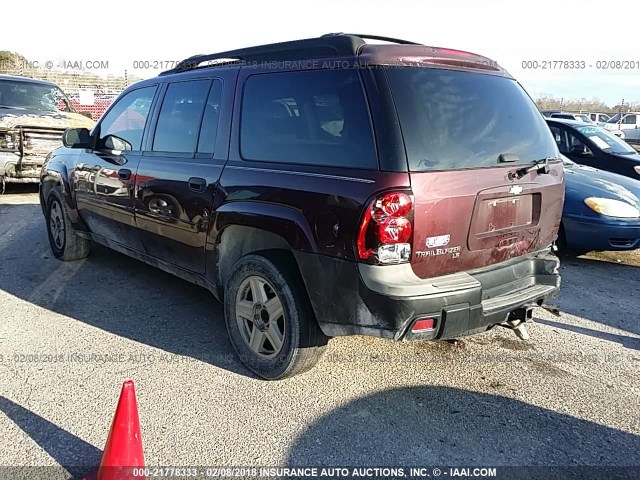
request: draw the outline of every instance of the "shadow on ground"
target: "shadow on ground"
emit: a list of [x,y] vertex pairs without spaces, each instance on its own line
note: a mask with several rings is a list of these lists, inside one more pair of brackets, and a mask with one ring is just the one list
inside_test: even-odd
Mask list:
[[[554,302],[562,312],[585,318],[592,321],[640,335],[640,324],[637,320],[640,307],[638,296],[640,289],[640,266],[627,265],[590,257],[562,256],[561,261],[562,286],[559,296]],[[594,332],[593,336],[600,338],[598,332]],[[579,333],[589,334],[586,330]]]
[[[237,360],[227,336],[222,307],[208,291],[128,257],[95,244],[88,259],[77,262],[60,262],[50,252],[42,213],[38,204],[0,204],[0,289],[39,306],[78,320],[114,334],[146,344],[174,354],[191,357],[242,375],[253,376]],[[20,223],[2,226],[7,218]]]
[[[4,397],[0,395],[0,410],[10,419],[61,466],[65,468],[74,478],[81,478],[99,465],[102,453],[101,451],[78,437],[50,422],[42,417]],[[44,473],[53,467],[30,467],[34,470],[39,469]]]
[[618,343],[624,347],[631,349],[640,350],[640,338],[614,334],[564,323],[561,320],[557,321],[535,318],[536,323],[543,324],[556,329],[561,329],[616,343]]
[[38,193],[39,189],[39,183],[6,183],[5,188],[5,195],[15,194],[19,194]]
[[321,417],[293,442],[287,459],[290,466],[316,465],[349,466],[445,465],[514,466],[640,466],[640,436],[635,435],[504,397],[473,392],[452,388],[435,386],[391,389],[356,400]]

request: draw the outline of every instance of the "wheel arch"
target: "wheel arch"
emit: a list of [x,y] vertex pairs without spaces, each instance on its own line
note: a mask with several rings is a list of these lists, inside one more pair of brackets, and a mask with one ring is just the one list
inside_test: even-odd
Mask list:
[[50,194],[54,189],[58,189],[63,198],[68,213],[73,226],[77,230],[87,230],[78,213],[77,205],[71,189],[68,170],[66,164],[53,159],[50,163],[46,163],[40,178],[39,193],[39,199],[44,214],[46,207],[46,201]]
[[224,287],[233,273],[233,266],[242,258],[251,254],[262,254],[269,256],[276,252],[289,261],[299,271],[292,247],[288,241],[282,236],[273,232],[253,226],[234,224],[226,226],[219,234],[219,241],[216,246],[216,263],[215,267],[216,275],[215,281],[217,289],[216,295],[221,301],[224,296]]
[[263,202],[238,201],[224,204],[217,209],[216,225],[214,229],[215,240],[210,240],[215,246],[215,265],[210,265],[207,271],[215,272],[215,278],[210,278],[217,287],[217,296],[222,299],[222,291],[235,263],[245,255],[270,250],[289,252],[291,259],[299,271],[293,252],[298,251],[317,253],[318,249],[313,229],[301,211],[288,206]]

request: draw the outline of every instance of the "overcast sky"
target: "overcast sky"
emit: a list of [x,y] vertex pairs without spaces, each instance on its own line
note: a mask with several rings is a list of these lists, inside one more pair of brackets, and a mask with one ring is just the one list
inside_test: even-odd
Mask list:
[[[331,32],[367,33],[407,39],[429,45],[468,50],[494,59],[520,80],[532,96],[552,95],[566,98],[597,97],[612,105],[623,99],[640,102],[640,0],[618,0],[611,2],[588,0],[459,0],[454,2],[418,0],[351,0],[291,1],[287,0],[212,2],[185,0],[174,2],[150,2],[129,0],[45,2],[41,0],[25,2],[11,1],[3,5],[3,21],[0,49],[15,51],[40,62],[107,60],[111,71],[117,73],[127,68],[129,72],[145,78],[156,73],[133,68],[135,60],[174,61],[193,55],[279,41],[310,37]],[[522,68],[522,61],[564,60],[585,61],[585,70],[528,70]],[[598,70],[597,61],[634,61],[635,70]]]

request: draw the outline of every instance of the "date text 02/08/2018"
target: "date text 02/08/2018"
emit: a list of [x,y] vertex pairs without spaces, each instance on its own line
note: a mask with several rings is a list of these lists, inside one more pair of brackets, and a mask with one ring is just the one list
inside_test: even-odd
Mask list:
[[562,60],[544,59],[542,60],[523,60],[521,63],[521,68],[531,70],[583,70],[587,69],[608,70],[640,70],[640,60],[599,60],[595,61],[575,60]]

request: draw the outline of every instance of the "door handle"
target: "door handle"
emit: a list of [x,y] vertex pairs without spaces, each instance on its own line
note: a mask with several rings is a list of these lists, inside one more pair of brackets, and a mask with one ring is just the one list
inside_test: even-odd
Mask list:
[[132,173],[130,169],[121,169],[118,171],[118,175],[119,179],[124,180],[128,180],[132,177],[131,176]]
[[207,184],[206,180],[202,178],[197,177],[193,177],[188,180],[188,186],[190,190],[197,192],[204,192],[206,188]]

